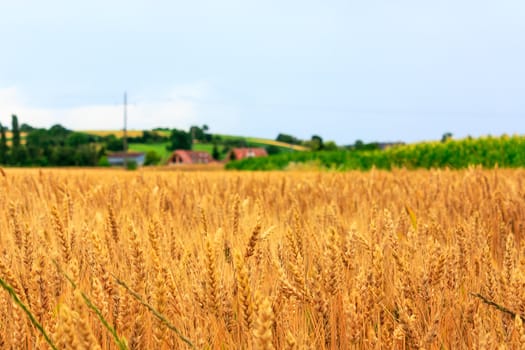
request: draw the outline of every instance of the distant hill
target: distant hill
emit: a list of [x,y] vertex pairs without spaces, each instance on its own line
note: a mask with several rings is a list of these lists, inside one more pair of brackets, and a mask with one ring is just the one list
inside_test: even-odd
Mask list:
[[[274,152],[283,152],[288,153],[296,151],[305,151],[309,148],[303,146],[285,143],[269,139],[252,137],[218,134],[212,134],[218,141],[204,142],[195,142],[193,145],[193,150],[204,151],[212,154],[214,145],[214,142],[218,143],[218,148],[221,160],[226,156],[226,152],[233,147],[237,147],[235,143],[241,143],[248,147],[256,147],[273,148]],[[168,158],[171,152],[167,150],[168,141],[153,143],[142,143],[134,141],[129,141],[128,145],[129,151],[146,152],[153,151],[159,155],[161,159],[159,164],[163,164]],[[118,138],[122,138],[124,135],[123,130],[76,130],[87,134],[103,137],[113,135]],[[127,130],[127,136],[131,138],[141,137],[144,131],[140,130]],[[171,131],[163,130],[154,130],[153,132],[163,136],[169,136]]]
[[[59,124],[46,128],[34,127],[22,123],[20,134],[20,142],[23,147],[17,148],[12,148],[13,133],[6,129],[6,143],[9,148],[0,157],[1,164],[20,166],[108,166],[107,156],[112,152],[122,152],[124,145],[123,139],[124,130],[70,130]],[[127,130],[127,144],[130,151],[146,152],[145,165],[158,165],[165,164],[171,153],[170,149],[186,149],[190,147],[194,150],[207,152],[216,160],[226,160],[232,149],[239,147],[264,147],[268,154],[291,153],[298,151],[305,151],[307,147],[290,143],[285,140],[277,141],[269,139],[241,136],[213,134],[208,132],[208,127],[204,125],[201,127],[193,126],[187,131],[178,129],[175,135],[174,130],[157,128],[152,130]]]
[[[274,146],[287,149],[298,151],[305,151],[309,149],[303,146],[291,144],[270,139],[232,135],[214,134],[226,140],[231,139],[244,139],[247,143],[251,144],[255,144],[263,146]],[[122,138],[124,135],[123,130],[78,130],[76,131],[92,135],[103,136],[113,135],[118,138]],[[142,135],[143,131],[141,130],[127,130],[127,137],[137,137]],[[163,130],[155,130],[154,132],[164,136],[169,136],[170,132]]]

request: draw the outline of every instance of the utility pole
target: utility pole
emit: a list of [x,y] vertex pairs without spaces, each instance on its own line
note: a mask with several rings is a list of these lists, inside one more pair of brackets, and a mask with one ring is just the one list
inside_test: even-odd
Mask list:
[[123,138],[123,151],[126,152],[127,152],[127,94],[125,91],[124,96],[124,119]]

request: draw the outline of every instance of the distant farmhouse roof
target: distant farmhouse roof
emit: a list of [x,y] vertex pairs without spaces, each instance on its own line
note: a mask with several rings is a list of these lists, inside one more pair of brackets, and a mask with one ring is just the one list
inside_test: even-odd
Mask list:
[[233,148],[228,157],[231,160],[238,160],[246,158],[260,157],[264,157],[268,156],[268,154],[265,148]]
[[115,153],[108,154],[107,158],[110,165],[115,166],[123,166],[126,161],[134,161],[140,166],[144,165],[145,158],[145,153],[139,152],[113,152]]
[[175,150],[168,159],[168,164],[206,164],[214,162],[214,160],[211,155],[207,152],[202,151],[180,150]]

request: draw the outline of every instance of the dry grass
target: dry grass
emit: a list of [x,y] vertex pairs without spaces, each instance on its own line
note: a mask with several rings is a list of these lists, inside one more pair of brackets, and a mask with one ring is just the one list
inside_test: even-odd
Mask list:
[[[465,349],[524,348],[525,332],[520,315],[525,315],[525,170],[408,171],[353,173],[260,173],[87,170],[37,170],[5,169],[5,176],[0,176],[0,278],[9,284],[60,349],[118,349],[113,336],[83,299],[83,292],[130,349],[185,349],[191,344],[200,349]],[[0,292],[0,346],[7,349],[47,349],[47,344],[8,293]],[[54,262],[78,285],[76,291],[55,266]],[[497,307],[474,295],[478,293]],[[126,283],[131,292],[118,282]]]
[[[13,136],[12,132],[10,131],[6,131],[7,144],[8,146],[12,146],[12,142],[11,140]],[[21,132],[20,135],[21,138],[20,143],[22,144],[26,144],[26,139],[27,133],[23,132]]]
[[[119,129],[120,130],[82,130],[78,132],[80,132],[92,135],[95,135],[103,137],[111,135],[113,135],[118,138],[122,138],[124,134],[123,130]],[[142,130],[127,130],[127,136],[130,137],[140,137],[144,134]]]
[[[11,131],[6,131],[6,138],[11,139],[13,135]],[[25,132],[20,132],[20,135],[22,139],[26,137],[27,135],[27,133]]]
[[296,145],[291,144],[274,140],[267,139],[253,138],[249,138],[249,141],[262,144],[271,145],[279,147],[283,147],[292,149],[296,151],[304,151],[308,150],[308,148],[304,146]]

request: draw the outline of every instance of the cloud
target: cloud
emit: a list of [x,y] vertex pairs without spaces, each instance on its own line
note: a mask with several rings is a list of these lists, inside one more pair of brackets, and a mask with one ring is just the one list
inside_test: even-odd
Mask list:
[[22,116],[31,116],[30,118],[35,121],[35,125],[41,126],[52,124],[53,118],[53,111],[48,109],[41,109],[28,106],[17,89],[13,87],[0,89],[0,122],[5,125],[10,125],[10,118],[12,114],[18,115],[20,121]]
[[[211,89],[208,83],[199,82],[192,84],[177,86],[164,93],[144,94],[131,98],[127,107],[128,123],[128,129],[148,129],[161,126],[175,128],[188,129],[191,125],[208,123],[212,127],[218,119],[224,128],[235,124],[237,119],[235,109],[225,105],[215,105],[206,101],[211,95]],[[123,127],[123,104],[99,105],[85,104],[72,107],[52,108],[40,107],[31,105],[27,96],[15,87],[0,89],[0,121],[5,125],[10,125],[11,114],[17,114],[20,123],[26,123],[38,127],[49,127],[56,123],[75,130],[118,129]]]

